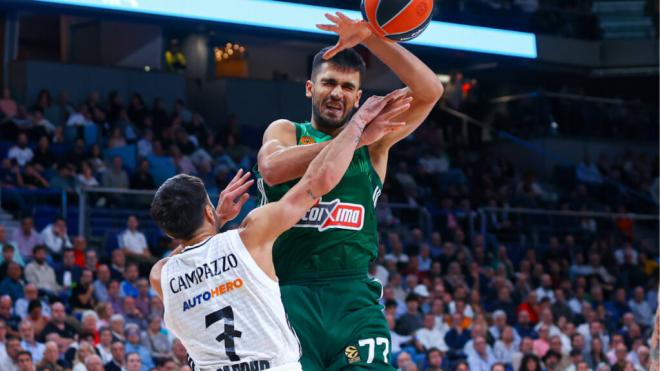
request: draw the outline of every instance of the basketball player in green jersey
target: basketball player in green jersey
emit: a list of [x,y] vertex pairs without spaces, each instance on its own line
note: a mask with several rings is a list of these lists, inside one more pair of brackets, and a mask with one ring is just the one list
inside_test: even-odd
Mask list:
[[311,79],[306,82],[306,95],[313,101],[311,122],[297,123],[284,119],[271,123],[264,134],[263,143],[258,155],[257,182],[262,204],[280,199],[299,179],[315,156],[343,130],[353,111],[359,107],[365,70],[364,61],[351,47],[361,43],[390,68],[406,85],[406,93],[412,100],[410,110],[393,119],[406,124],[376,141],[363,136],[349,168],[338,185],[321,199],[294,227],[283,234],[275,243],[273,256],[276,272],[280,282],[283,302],[289,318],[300,339],[303,351],[301,362],[305,371],[335,370],[393,370],[389,364],[390,338],[388,326],[378,302],[383,286],[367,277],[368,263],[377,257],[377,226],[375,207],[386,173],[389,148],[410,134],[420,125],[443,94],[443,87],[433,71],[403,47],[375,36],[364,22],[354,21],[339,13],[327,17],[334,23],[318,27],[339,34],[338,45],[323,50],[314,57]]

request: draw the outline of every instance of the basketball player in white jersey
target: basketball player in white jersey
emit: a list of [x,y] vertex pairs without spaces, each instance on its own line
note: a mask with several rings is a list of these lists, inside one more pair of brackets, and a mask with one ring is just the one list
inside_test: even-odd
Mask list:
[[[271,254],[273,243],[278,236],[298,222],[317,201],[336,186],[346,171],[358,145],[369,145],[388,133],[406,124],[390,121],[409,108],[412,99],[405,90],[397,90],[384,97],[371,97],[359,109],[341,132],[313,161],[300,181],[279,200],[253,210],[238,229],[218,234],[220,221],[208,198],[204,185],[199,178],[186,175],[178,175],[167,180],[158,190],[151,204],[151,215],[162,230],[171,237],[181,240],[182,244],[175,255],[157,262],[152,269],[150,279],[153,287],[164,302],[166,326],[180,339],[188,351],[193,369],[221,371],[247,370],[300,371],[300,344],[287,319],[281,300]],[[248,173],[224,192],[241,201],[245,198]]]

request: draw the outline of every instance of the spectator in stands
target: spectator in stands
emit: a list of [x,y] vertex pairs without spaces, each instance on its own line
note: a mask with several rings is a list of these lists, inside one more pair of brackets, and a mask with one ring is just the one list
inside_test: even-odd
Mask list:
[[486,339],[482,336],[478,336],[474,341],[474,353],[469,356],[468,361],[470,370],[485,371],[490,371],[492,366],[496,363],[496,360],[491,352],[488,352],[487,347]]
[[426,361],[427,367],[423,370],[430,371],[441,371],[443,362],[443,352],[435,348],[430,348],[426,354]]
[[415,341],[415,346],[420,353],[424,353],[432,348],[436,348],[444,352],[448,351],[449,349],[444,340],[445,334],[436,329],[436,316],[432,313],[426,313],[424,316],[424,327],[416,331],[414,335]]
[[98,257],[96,251],[90,248],[89,248],[85,251],[85,255],[84,260],[85,264],[84,268],[85,268],[94,272],[96,272],[99,266],[99,262]]
[[78,284],[73,288],[69,302],[70,306],[74,312],[81,312],[85,310],[93,309],[96,303],[96,301],[93,295],[93,275],[91,271],[87,270],[83,270]]
[[86,357],[90,356],[95,354],[95,350],[92,344],[86,341],[80,341],[73,360],[73,367],[72,371],[87,371],[84,361]]
[[84,361],[84,365],[86,369],[86,371],[105,371],[104,366],[101,358],[96,354],[91,354],[86,357]]
[[64,191],[69,193],[73,193],[77,187],[77,183],[75,175],[75,168],[73,164],[67,163],[62,163],[58,165],[58,171],[56,175],[52,177],[49,183],[49,188]]
[[91,153],[88,160],[93,169],[95,176],[102,176],[107,170],[107,165],[104,160],[100,145],[98,144],[94,144],[91,149]]
[[20,340],[21,339],[13,335],[8,335],[6,339],[5,346],[5,353],[0,359],[0,364],[4,366],[3,370],[12,371],[18,371],[18,355],[22,350]]
[[32,323],[34,330],[36,334],[40,334],[50,319],[44,315],[43,309],[46,308],[50,311],[48,304],[36,299],[29,301],[26,319]]
[[11,93],[8,87],[3,89],[2,99],[0,99],[0,114],[1,112],[3,117],[2,120],[4,121],[8,121],[12,119],[17,116],[18,112],[18,106],[11,96]]
[[44,344],[36,341],[34,328],[31,322],[27,320],[23,320],[19,326],[19,331],[21,339],[21,348],[28,351],[33,355],[35,363],[39,363],[42,359],[45,348]]
[[62,255],[62,263],[56,271],[57,282],[63,290],[67,290],[71,287],[73,283],[79,282],[82,272],[81,268],[75,265],[75,254],[72,248],[66,248]]
[[117,148],[126,146],[127,143],[123,133],[121,127],[118,126],[113,129],[110,137],[108,140],[108,148],[112,149],[113,148]]
[[85,269],[86,265],[85,259],[86,255],[87,242],[84,236],[75,236],[73,241],[74,263],[76,266],[82,269]]
[[135,302],[135,298],[129,296],[124,298],[123,303],[123,309],[124,317],[126,324],[133,324],[137,325],[141,329],[146,329],[147,323],[145,318],[140,310],[136,307]]
[[0,320],[5,322],[8,334],[13,335],[18,335],[18,328],[21,318],[13,313],[14,309],[13,302],[10,296],[6,294],[0,296]]
[[156,188],[156,185],[152,175],[150,174],[149,167],[149,162],[145,159],[140,160],[138,170],[132,175],[130,183],[130,187],[133,189],[144,190],[152,190]]
[[118,248],[112,251],[111,263],[111,267],[110,265],[112,279],[117,280],[123,280],[124,275],[126,266],[126,261],[125,254],[123,249]]
[[19,166],[23,167],[29,162],[31,161],[34,156],[32,149],[28,147],[28,138],[26,133],[20,133],[17,140],[17,144],[11,147],[7,155],[7,158],[16,160]]
[[54,168],[56,163],[53,153],[51,152],[49,138],[46,136],[41,136],[37,142],[37,146],[34,152],[34,156],[31,162],[34,166],[37,171],[42,172],[46,170],[50,170]]
[[66,126],[90,126],[94,125],[91,112],[86,104],[80,104],[77,110],[69,115],[69,117],[66,122]]
[[81,163],[80,169],[81,169],[80,173],[76,176],[78,186],[81,188],[87,188],[98,187],[99,183],[93,173],[93,169],[89,163],[85,161]]
[[33,284],[28,283],[24,287],[24,294],[22,298],[16,300],[15,307],[15,314],[24,319],[28,316],[30,303],[35,300],[40,301],[41,299],[43,312],[47,316],[51,316],[51,311],[47,301],[39,298],[39,293],[37,287]]
[[136,287],[138,291],[138,295],[135,299],[135,305],[142,314],[143,318],[147,318],[150,314],[150,289],[148,280],[145,278],[139,278],[137,281]]
[[629,306],[635,318],[636,322],[643,326],[652,326],[654,313],[649,303],[645,300],[643,287],[640,286],[635,288],[634,292],[633,297],[628,303]]
[[471,332],[463,327],[463,314],[458,312],[451,315],[452,322],[452,326],[445,336],[445,342],[450,349],[454,352],[462,352],[465,345],[471,338]]
[[64,371],[65,369],[64,362],[59,359],[59,349],[57,343],[53,341],[47,341],[44,346],[44,351],[42,360],[37,365],[37,369],[40,370]]
[[110,319],[110,326],[112,333],[113,341],[118,340],[124,342],[125,340],[125,330],[124,326],[125,322],[124,318],[122,314],[114,314]]
[[162,317],[155,315],[151,315],[148,319],[148,326],[146,331],[142,332],[141,339],[142,344],[148,349],[155,363],[159,364],[166,360],[172,358],[172,347],[169,339],[161,330],[161,325]]
[[[105,264],[99,264],[96,273],[96,279],[93,284],[93,288],[94,296],[97,302],[108,302],[109,300],[108,287],[110,283],[111,275],[109,267]],[[89,269],[89,267],[86,268]]]
[[59,292],[60,288],[57,282],[54,269],[46,263],[46,255],[47,253],[45,245],[36,245],[33,251],[34,260],[26,266],[25,275],[27,282],[34,285],[45,294],[52,296],[56,295]]
[[22,260],[15,251],[17,250],[13,245],[9,244],[2,244],[2,257],[0,260],[3,263],[0,263],[0,282],[6,277],[9,263],[13,262],[20,265]]
[[513,328],[507,325],[501,332],[501,338],[495,337],[496,340],[493,353],[497,361],[505,364],[510,365],[513,363],[513,358],[514,354],[518,351],[518,345],[515,341]]
[[144,359],[141,354],[134,352],[128,352],[126,359],[126,371],[146,371],[151,370],[154,366],[152,361],[149,366],[145,365],[150,359]]
[[112,188],[127,189],[129,186],[129,178],[127,173],[123,168],[123,159],[119,156],[115,156],[112,161],[112,168],[108,171],[104,172],[102,181],[103,187]]
[[515,327],[516,330],[521,337],[525,337],[536,338],[537,336],[536,332],[530,321],[530,317],[528,311],[523,310],[518,313],[518,321]]
[[138,354],[140,359],[142,360],[142,371],[148,371],[155,366],[148,348],[140,343],[140,328],[137,326],[132,324],[128,324],[126,330],[126,336],[127,342],[125,346],[126,352],[127,354],[134,353]]
[[55,126],[48,118],[44,116],[44,111],[39,107],[32,107],[28,115],[31,125],[33,132],[38,135],[52,135],[55,130]]
[[52,316],[50,321],[40,335],[45,339],[50,333],[55,333],[59,335],[60,342],[67,348],[74,342],[77,334],[76,329],[66,322],[66,313],[64,305],[60,302],[56,302],[52,304],[51,312]]
[[14,262],[9,262],[7,269],[7,275],[0,283],[0,293],[7,294],[11,297],[13,301],[23,297],[24,293],[24,289],[23,288],[24,284],[21,278],[22,274],[21,268],[18,264]]
[[413,333],[417,330],[423,327],[423,321],[419,311],[419,299],[417,295],[411,292],[406,298],[406,302],[407,310],[397,321],[396,328],[398,333],[405,336],[414,334]]
[[65,219],[61,217],[57,217],[54,222],[46,226],[41,233],[41,237],[49,251],[55,260],[59,260],[63,253],[63,250],[72,247],[72,245],[67,232],[67,228]]
[[532,354],[526,354],[522,359],[520,363],[520,369],[518,370],[525,371],[542,371],[541,363],[539,359],[536,355]]
[[120,288],[120,295],[124,297],[129,297],[138,298],[139,292],[136,286],[139,276],[139,272],[138,265],[134,263],[130,263],[125,270],[124,279],[121,283]]
[[99,332],[99,342],[96,346],[96,351],[101,358],[102,364],[108,363],[112,361],[111,345],[113,340],[112,331],[109,327],[102,327]]
[[127,229],[122,232],[118,237],[118,245],[124,252],[129,261],[136,261],[140,263],[146,262],[147,263],[153,263],[154,259],[151,254],[144,234],[138,230],[139,224],[136,215],[130,215],[127,220]]
[[173,144],[169,147],[170,156],[172,157],[178,174],[183,174],[196,175],[197,171],[191,160],[187,155],[183,154],[177,145]]

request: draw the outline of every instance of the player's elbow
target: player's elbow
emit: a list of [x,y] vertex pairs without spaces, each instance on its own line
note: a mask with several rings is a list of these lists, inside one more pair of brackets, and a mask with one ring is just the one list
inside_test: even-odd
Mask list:
[[282,173],[275,168],[271,162],[266,160],[259,163],[259,172],[265,184],[271,187],[283,183],[283,180],[281,176]]

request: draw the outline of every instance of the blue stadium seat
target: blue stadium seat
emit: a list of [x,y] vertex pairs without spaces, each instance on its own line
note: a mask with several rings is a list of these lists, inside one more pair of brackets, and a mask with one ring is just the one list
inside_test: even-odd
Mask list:
[[150,171],[153,177],[156,184],[161,184],[167,179],[172,176],[176,175],[176,169],[174,163],[170,157],[150,155],[147,159],[150,165]]

